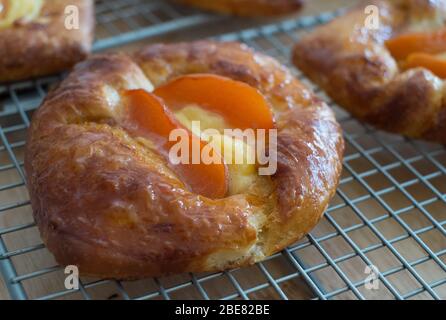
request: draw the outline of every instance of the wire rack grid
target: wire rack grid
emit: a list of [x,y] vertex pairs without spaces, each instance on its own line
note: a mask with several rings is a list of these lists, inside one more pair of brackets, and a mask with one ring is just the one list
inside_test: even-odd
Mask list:
[[220,20],[224,20],[227,17],[208,14],[182,6],[173,6],[170,1],[154,0],[156,1],[138,0],[96,0],[96,20],[97,24],[95,50],[102,50],[124,44],[155,36],[169,32]]
[[[381,132],[360,123],[331,103],[345,132],[346,150],[343,175],[336,195],[318,226],[303,240],[253,266],[218,273],[188,274],[130,282],[82,278],[79,290],[65,290],[64,285],[64,273],[42,243],[32,216],[24,181],[23,152],[29,119],[52,85],[58,81],[60,77],[48,77],[36,80],[0,86],[0,193],[0,269],[11,298],[20,299],[291,299],[446,299],[446,293],[446,178],[446,150],[442,146],[403,138]],[[216,37],[223,41],[242,41],[255,48],[273,56],[289,66],[290,49],[300,36],[315,26],[333,18],[336,13],[327,13],[312,17],[306,17]],[[154,26],[130,31],[127,37],[110,29],[110,37],[100,38],[94,47],[98,50],[174,30],[174,26],[161,31],[158,26],[167,22],[157,22]],[[142,12],[139,8],[143,0],[98,1],[99,30],[107,25],[106,11],[116,18],[116,11],[125,12],[120,6],[126,5],[129,12]],[[371,289],[367,286],[372,278],[366,269],[374,265],[379,286]],[[327,97],[293,68],[295,75],[328,101]],[[131,15],[125,14],[118,19],[132,20]],[[184,17],[178,12],[176,19],[181,21]]]

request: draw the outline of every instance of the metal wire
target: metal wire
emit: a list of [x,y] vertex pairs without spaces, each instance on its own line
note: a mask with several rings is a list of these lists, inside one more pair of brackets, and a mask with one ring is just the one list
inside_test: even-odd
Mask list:
[[[26,132],[32,112],[41,102],[50,86],[59,81],[60,77],[49,77],[0,87],[0,183],[0,270],[12,299],[116,298],[129,299],[247,299],[269,298],[286,299],[310,298],[315,299],[406,299],[415,298],[446,299],[446,178],[446,151],[442,146],[425,143],[382,133],[360,123],[331,103],[345,132],[347,148],[344,163],[344,173],[336,196],[327,210],[324,218],[311,234],[296,244],[252,267],[207,274],[187,274],[174,277],[149,279],[134,283],[110,280],[82,279],[79,290],[61,289],[55,292],[35,291],[36,283],[54,280],[63,283],[60,267],[54,264],[29,268],[26,264],[32,257],[44,255],[48,251],[41,242],[31,243],[21,240],[21,234],[35,232],[36,227],[31,218],[31,207],[24,191],[23,150]],[[216,17],[191,10],[177,8],[164,1],[130,0],[97,1],[98,39],[94,47],[97,51],[210,21]],[[215,37],[223,41],[242,41],[289,64],[290,48],[304,32],[333,18],[338,13],[324,13],[314,17],[306,17]],[[378,278],[382,287],[376,291],[366,289],[368,280],[364,272],[365,266],[379,265]],[[298,78],[310,86],[319,94],[324,95],[297,70],[293,70]]]
[[98,35],[94,47],[96,51],[103,50],[111,47],[115,47],[118,43],[121,45],[176,30],[180,30],[184,28],[198,25],[213,21],[226,19],[224,16],[217,16],[181,7],[174,7],[167,1],[127,0],[101,0],[96,2],[96,9],[98,28]]

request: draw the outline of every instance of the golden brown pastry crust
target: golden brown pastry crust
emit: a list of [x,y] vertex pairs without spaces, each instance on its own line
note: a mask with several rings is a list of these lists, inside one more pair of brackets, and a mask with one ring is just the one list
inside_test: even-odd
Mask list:
[[[362,6],[304,36],[294,49],[293,61],[305,74],[324,89],[333,100],[346,109],[354,116],[379,128],[411,137],[446,143],[446,105],[445,82],[423,67],[404,71],[399,70],[398,65],[385,46],[385,41],[393,36],[412,30],[430,30],[442,25],[446,15],[446,1],[411,0],[399,1],[366,1]],[[379,30],[371,30],[364,26],[365,16],[364,7],[371,4],[377,5],[381,14]]]
[[302,0],[273,0],[275,1],[267,0],[175,0],[178,2],[183,4],[190,5],[203,9],[215,11],[220,13],[237,15],[242,16],[270,16],[288,14],[301,8],[302,4]]
[[[38,19],[27,24],[17,23],[10,27],[0,30],[0,82],[14,81],[56,73],[71,67],[76,63],[84,59],[90,51],[93,39],[94,19],[94,5],[93,0],[51,0],[44,3]],[[67,5],[76,5],[79,9],[80,28],[71,30],[65,29],[65,15],[64,10]]]
[[[217,270],[254,263],[296,241],[310,231],[321,217],[335,191],[340,174],[343,149],[342,134],[331,110],[293,77],[287,69],[271,58],[253,51],[241,43],[201,42],[151,45],[131,56],[116,54],[94,56],[79,65],[58,88],[51,92],[33,117],[26,149],[25,166],[33,212],[44,242],[62,265],[75,264],[83,275],[130,279],[189,271],[196,272]],[[262,185],[254,186],[250,192],[213,200],[191,193],[169,169],[164,160],[117,125],[116,117],[121,109],[120,92],[130,88],[148,88],[147,77],[156,87],[175,77],[191,73],[214,73],[248,83],[262,92],[274,108],[278,131],[278,170],[271,180],[275,190],[264,191]],[[251,225],[250,218],[266,215],[266,220],[259,226]]]

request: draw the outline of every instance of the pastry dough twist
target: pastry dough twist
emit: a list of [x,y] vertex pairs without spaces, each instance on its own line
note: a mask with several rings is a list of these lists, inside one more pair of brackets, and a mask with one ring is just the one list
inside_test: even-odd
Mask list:
[[[321,217],[335,191],[340,176],[343,147],[341,131],[329,107],[298,82],[287,69],[274,60],[241,44],[205,41],[189,43],[149,46],[131,56],[116,54],[95,56],[82,63],[49,95],[33,117],[26,149],[25,166],[33,211],[44,241],[61,265],[75,264],[84,275],[127,279],[189,271],[194,272],[218,270],[254,263],[296,241],[310,231]],[[220,199],[211,199],[190,192],[157,153],[121,127],[117,118],[122,110],[122,91],[130,89],[152,90],[178,76],[193,73],[212,73],[245,82],[260,91],[269,102],[275,115],[278,134],[278,169],[276,175],[255,182],[247,191]]]
[[[339,105],[347,109],[352,115],[381,129],[415,138],[420,138],[446,144],[446,97],[445,82],[426,68],[401,69],[397,61],[386,47],[386,41],[395,36],[409,32],[431,32],[445,26],[446,14],[446,1],[412,0],[366,1],[345,15],[315,30],[302,38],[294,48],[293,61],[300,69],[327,92]],[[365,16],[364,11],[365,5],[377,5],[380,13],[380,27],[376,30],[368,28],[364,25]]]

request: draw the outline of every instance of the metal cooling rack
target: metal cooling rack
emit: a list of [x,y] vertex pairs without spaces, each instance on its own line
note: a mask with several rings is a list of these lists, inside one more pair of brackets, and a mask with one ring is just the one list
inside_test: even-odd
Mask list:
[[[0,87],[0,199],[0,269],[11,297],[17,299],[279,299],[446,299],[446,293],[446,150],[443,146],[411,140],[377,131],[360,123],[331,103],[345,132],[346,150],[343,175],[336,195],[322,220],[309,235],[294,245],[254,266],[217,273],[188,274],[130,282],[81,278],[80,290],[64,290],[64,274],[42,243],[33,220],[24,182],[23,151],[26,132],[32,112],[38,106],[48,90],[60,78],[50,77]],[[242,41],[277,58],[288,66],[290,49],[303,32],[334,17],[329,13],[219,36],[223,41]],[[111,27],[109,35],[99,39],[95,46],[96,50],[107,48],[175,29],[174,20],[146,26],[132,25],[132,13],[140,12],[144,0],[121,1],[99,1],[97,14],[100,28],[121,19],[136,29],[122,35]],[[367,290],[365,267],[375,265],[379,270],[379,290]],[[303,77],[298,70],[293,69],[298,77],[329,101],[322,93]],[[200,21],[188,16],[178,16],[175,21]],[[185,27],[180,23],[177,28]]]
[[101,50],[136,41],[146,38],[181,29],[207,23],[212,21],[225,19],[226,17],[202,13],[204,12],[181,6],[173,6],[170,1],[162,0],[96,0],[96,20],[97,24],[95,50]]

